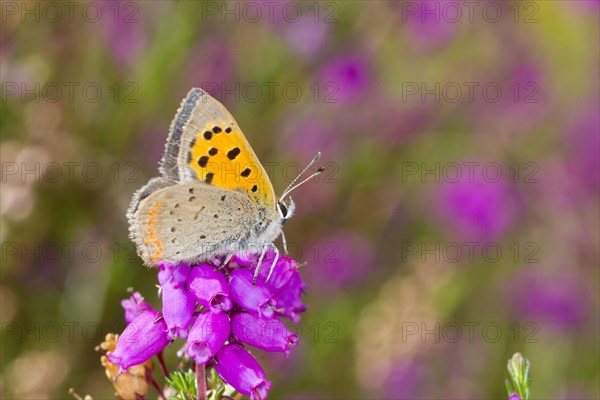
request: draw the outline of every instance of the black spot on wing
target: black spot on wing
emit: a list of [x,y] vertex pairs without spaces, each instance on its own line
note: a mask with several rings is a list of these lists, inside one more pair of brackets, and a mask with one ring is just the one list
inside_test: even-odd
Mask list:
[[210,156],[214,156],[218,153],[218,149],[213,147],[214,148],[209,149],[209,151],[208,152]]
[[201,156],[198,160],[198,165],[203,168],[206,167],[207,164],[209,160],[209,157],[207,156]]
[[212,128],[213,133],[217,134],[221,132],[223,130],[220,127],[216,126]]
[[205,179],[205,183],[210,184],[211,184],[214,176],[214,173],[210,172],[206,174]]
[[232,149],[227,153],[227,157],[231,160],[234,160],[240,153],[241,152],[239,148],[237,147],[236,147]]
[[252,192],[256,192],[258,188],[257,189],[257,185],[253,185],[251,189]]
[[203,135],[206,140],[210,140],[212,137],[213,133],[210,131],[205,131]]
[[231,127],[227,127],[225,130],[226,133],[230,133],[232,132],[232,128]]
[[248,177],[250,175],[251,171],[251,169],[250,168],[246,168],[241,172],[241,176],[244,177]]

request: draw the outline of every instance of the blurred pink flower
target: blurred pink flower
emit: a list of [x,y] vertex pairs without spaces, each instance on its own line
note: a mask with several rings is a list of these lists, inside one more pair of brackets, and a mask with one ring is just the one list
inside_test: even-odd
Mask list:
[[336,288],[341,288],[362,282],[362,278],[374,267],[375,253],[372,243],[362,235],[348,231],[339,231],[329,236],[323,238],[305,249],[306,254],[304,258],[309,264],[307,271],[309,288],[314,287],[326,291],[330,291]]
[[520,61],[523,56],[519,51],[515,51],[514,59],[519,60],[506,71],[497,71],[492,75],[481,79],[473,90],[473,98],[469,115],[474,126],[473,130],[485,136],[497,135],[503,137],[519,134],[528,133],[548,117],[553,105],[547,95],[549,93],[546,73],[542,66],[526,61]]
[[[293,123],[291,128],[289,128],[288,132],[289,139],[285,139],[285,146],[291,148],[296,153],[309,160],[319,151],[330,160],[335,160],[344,146],[345,142],[342,136],[343,133],[338,130],[332,129],[323,122],[313,117],[310,117]],[[289,121],[284,121],[282,125],[285,128],[290,125]]]
[[137,13],[126,12],[122,2],[110,0],[97,2],[98,6],[102,9],[102,17],[100,20],[102,32],[110,53],[115,62],[121,67],[132,67],[136,63],[147,46],[148,40],[144,19]]
[[287,47],[293,52],[305,56],[311,56],[317,53],[324,45],[328,39],[329,31],[329,25],[320,20],[316,22],[313,15],[303,15],[298,21],[291,23],[282,23],[280,27],[284,38],[288,45]]
[[458,21],[454,23],[451,18],[447,18],[441,7],[444,3],[439,1],[431,0],[421,0],[410,2],[402,3],[401,12],[402,21],[406,28],[406,33],[409,44],[413,49],[427,51],[437,49],[447,44],[454,38]]
[[215,35],[208,37],[200,43],[192,50],[184,70],[185,81],[184,82],[186,86],[195,86],[200,87],[207,91],[211,96],[223,101],[224,94],[236,90],[235,85],[231,80],[236,66],[233,50],[227,38]]
[[337,56],[329,60],[322,68],[318,75],[319,83],[323,88],[329,84],[335,84],[335,89],[331,98],[342,104],[355,101],[365,94],[371,84],[371,74],[367,61],[368,57],[358,53],[345,53]]
[[561,271],[553,273],[547,273],[539,267],[524,271],[516,276],[512,280],[507,291],[508,303],[517,318],[539,324],[545,323],[559,330],[576,329],[589,317],[591,302],[591,294],[587,283],[574,273]]
[[497,239],[514,223],[519,213],[519,208],[513,191],[508,182],[502,178],[496,182],[496,179],[486,178],[482,172],[471,175],[464,171],[457,182],[444,181],[436,189],[434,202],[435,208],[434,216],[448,227],[452,235],[458,235],[469,240],[489,241]]
[[573,180],[581,184],[583,188],[597,194],[598,188],[600,188],[600,119],[599,106],[597,103],[578,113],[570,123],[565,135],[568,151],[567,155],[569,172]]
[[390,398],[397,399],[405,399],[410,400],[417,399],[423,396],[429,379],[427,371],[426,365],[414,360],[410,360],[399,363],[392,367],[386,386],[386,393]]

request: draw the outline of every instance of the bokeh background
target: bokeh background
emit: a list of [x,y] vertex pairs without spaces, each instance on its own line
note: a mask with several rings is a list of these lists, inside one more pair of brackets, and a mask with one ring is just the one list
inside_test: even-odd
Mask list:
[[[300,399],[492,399],[505,398],[506,361],[517,350],[533,363],[533,399],[596,399],[600,397],[599,340],[599,77],[599,2],[598,1],[483,1],[471,3],[438,1],[242,2],[72,2],[3,2],[0,59],[2,87],[1,118],[1,304],[2,340],[0,384],[2,398],[66,398],[69,386],[96,399],[113,397],[94,348],[108,332],[120,332],[125,327],[120,301],[132,286],[158,307],[155,272],[144,267],[129,241],[125,213],[132,193],[155,174],[173,114],[190,87],[201,86],[222,102],[236,118],[262,162],[269,163],[276,192],[281,192],[296,170],[320,150],[328,172],[295,193],[299,214],[285,226],[292,254],[307,264],[302,273],[309,286],[305,299],[310,308],[297,328],[302,340],[290,357],[255,352],[273,383],[271,398]],[[172,368],[176,362],[177,342],[166,354]]]

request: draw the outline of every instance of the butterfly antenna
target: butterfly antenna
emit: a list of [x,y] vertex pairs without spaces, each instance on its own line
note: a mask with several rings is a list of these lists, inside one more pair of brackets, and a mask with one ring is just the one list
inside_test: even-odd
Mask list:
[[314,173],[299,183],[297,183],[298,181],[306,172],[309,168],[310,169],[319,159],[322,153],[318,152],[317,153],[307,166],[292,180],[288,186],[284,191],[280,198],[280,202],[282,200],[290,193],[295,189],[300,186],[314,177],[319,175],[325,170],[322,166]]

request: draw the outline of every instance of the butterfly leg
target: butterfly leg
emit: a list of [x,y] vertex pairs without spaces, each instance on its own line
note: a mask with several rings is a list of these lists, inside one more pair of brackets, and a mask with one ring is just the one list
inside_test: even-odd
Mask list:
[[266,251],[269,246],[268,244],[267,244],[263,246],[254,274],[253,279],[253,286],[254,284],[255,286],[258,275],[260,268],[262,264],[263,259],[266,253]]
[[222,265],[223,268],[229,263],[234,255],[234,253],[230,253],[225,259]]
[[270,268],[269,273],[267,277],[266,282],[268,282],[273,272],[277,262],[280,255],[280,253],[276,246],[273,244],[271,244],[271,246],[274,250],[275,254],[275,256]]
[[221,271],[222,272],[224,271],[226,266],[230,261],[234,254],[235,253],[232,253],[228,254],[223,262],[218,265],[217,270]]
[[288,253],[289,255],[288,251],[286,238],[284,233],[282,229],[281,233],[282,241],[284,252],[284,253],[287,257]]

